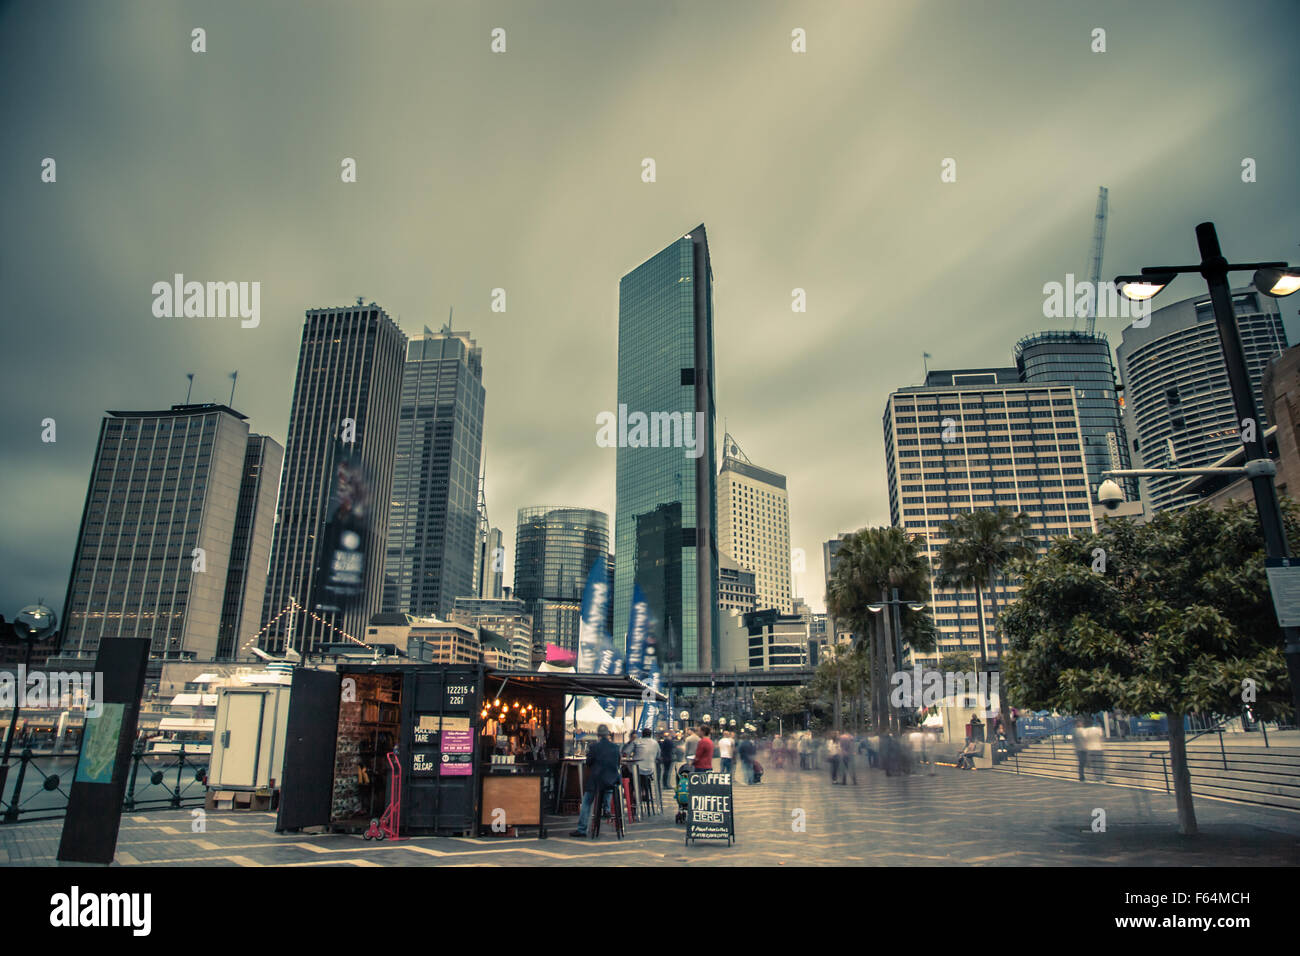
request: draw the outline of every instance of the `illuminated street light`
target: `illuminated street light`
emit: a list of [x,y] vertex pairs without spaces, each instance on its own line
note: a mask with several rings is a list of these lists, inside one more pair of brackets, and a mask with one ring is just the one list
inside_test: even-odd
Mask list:
[[1253,284],[1257,290],[1272,297],[1277,298],[1288,296],[1300,290],[1300,269],[1287,269],[1271,267],[1258,269],[1254,275]]

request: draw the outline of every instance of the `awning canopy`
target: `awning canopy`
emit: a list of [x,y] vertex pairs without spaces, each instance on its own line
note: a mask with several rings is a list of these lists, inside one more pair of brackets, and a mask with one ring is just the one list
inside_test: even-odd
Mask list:
[[577,696],[588,696],[651,702],[667,702],[667,696],[660,692],[650,691],[647,685],[626,675],[604,675],[588,673],[571,673],[489,670],[485,677],[487,685],[484,689],[485,695],[500,696],[500,684],[519,686]]

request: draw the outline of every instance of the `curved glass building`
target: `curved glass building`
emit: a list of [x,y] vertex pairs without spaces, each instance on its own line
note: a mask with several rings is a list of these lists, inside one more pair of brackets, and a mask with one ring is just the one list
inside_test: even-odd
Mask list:
[[535,648],[551,643],[569,650],[577,650],[583,590],[592,566],[599,558],[607,556],[609,544],[609,519],[605,513],[588,508],[555,506],[538,506],[519,509],[515,553],[514,597],[524,602],[532,618],[532,638]]
[[[1068,384],[1074,386],[1091,502],[1095,502],[1099,485],[1104,479],[1102,472],[1112,469],[1128,469],[1130,461],[1110,344],[1105,335],[1071,331],[1045,331],[1026,336],[1016,344],[1014,357],[1020,380],[1032,384]],[[1135,500],[1139,491],[1131,478],[1121,482],[1127,500]]]

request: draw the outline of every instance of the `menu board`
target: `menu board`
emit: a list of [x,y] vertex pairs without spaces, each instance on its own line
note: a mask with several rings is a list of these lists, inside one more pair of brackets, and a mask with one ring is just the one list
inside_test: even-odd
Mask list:
[[690,773],[688,780],[688,805],[686,829],[686,842],[697,839],[726,839],[730,846],[735,837],[733,809],[732,774],[719,772]]

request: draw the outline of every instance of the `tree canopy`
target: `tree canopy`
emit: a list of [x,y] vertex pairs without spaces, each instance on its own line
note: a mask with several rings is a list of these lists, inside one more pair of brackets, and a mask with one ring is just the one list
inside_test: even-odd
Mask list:
[[[1013,700],[1021,706],[1084,714],[1117,707],[1132,714],[1155,711],[1227,715],[1240,713],[1246,701],[1258,716],[1273,719],[1290,714],[1288,673],[1264,567],[1262,538],[1254,508],[1236,503],[1222,512],[1200,505],[1176,513],[1162,512],[1145,524],[1107,518],[1098,534],[1057,539],[1043,560],[1019,563],[1022,585],[1017,599],[1001,615],[1002,626],[1011,646],[1005,665],[1004,682]],[[1289,536],[1298,530],[1295,505],[1288,500],[1284,511]],[[1245,682],[1252,681],[1255,701],[1243,700]]]

